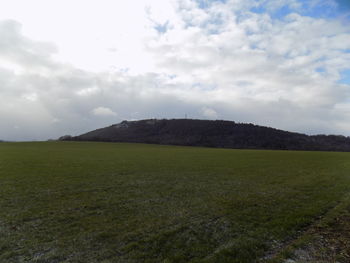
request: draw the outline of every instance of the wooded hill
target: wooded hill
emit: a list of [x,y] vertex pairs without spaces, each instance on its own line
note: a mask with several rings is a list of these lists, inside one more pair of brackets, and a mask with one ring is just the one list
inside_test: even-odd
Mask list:
[[285,131],[268,127],[265,127],[252,124],[236,123],[232,121],[214,120],[172,119],[147,119],[149,120],[131,121],[124,121],[118,124],[96,130],[77,136],[63,136],[59,140],[88,141],[125,142],[145,143],[173,145],[198,146],[228,148],[253,149],[272,149],[295,150],[313,150],[336,151],[350,151],[350,137],[338,135],[319,135],[309,136],[304,134]]

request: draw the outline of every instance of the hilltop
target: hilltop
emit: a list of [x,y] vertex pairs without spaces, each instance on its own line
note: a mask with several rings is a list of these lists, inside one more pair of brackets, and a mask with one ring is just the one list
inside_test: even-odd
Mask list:
[[173,145],[196,146],[227,148],[250,149],[269,149],[292,150],[313,150],[336,151],[350,151],[350,138],[339,135],[315,135],[311,136],[304,134],[286,131],[252,124],[238,123],[232,121],[214,120],[174,119],[146,119],[148,120],[130,121],[126,121],[103,128],[99,129],[77,136],[63,136],[59,140],[86,141],[127,142],[160,144]]

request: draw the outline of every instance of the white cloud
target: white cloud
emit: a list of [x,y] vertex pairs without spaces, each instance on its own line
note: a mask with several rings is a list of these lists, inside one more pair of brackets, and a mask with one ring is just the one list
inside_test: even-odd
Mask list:
[[93,108],[92,113],[96,116],[115,116],[118,114],[116,113],[109,108],[105,107],[98,107],[94,109]]
[[94,86],[93,87],[85,88],[82,89],[77,91],[76,94],[82,96],[92,96],[98,93],[101,90],[98,87]]
[[204,107],[201,109],[202,115],[206,118],[212,119],[216,119],[218,118],[218,114],[217,113],[214,109],[206,107]]
[[38,95],[35,93],[32,93],[28,94],[24,94],[23,97],[24,98],[29,101],[30,101],[34,102],[38,100]]

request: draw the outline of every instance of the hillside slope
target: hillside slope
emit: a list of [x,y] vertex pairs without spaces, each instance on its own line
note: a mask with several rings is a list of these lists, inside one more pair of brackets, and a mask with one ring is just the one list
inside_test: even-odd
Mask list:
[[350,137],[331,135],[321,135],[309,136],[304,134],[289,132],[272,128],[249,124],[245,124],[219,120],[214,121],[206,120],[178,119],[173,119],[169,120],[165,119],[147,119],[149,120],[131,121],[124,121],[118,124],[92,131],[75,137],[66,136],[59,138],[62,140],[91,141],[129,142],[176,145],[198,146],[228,148],[263,149],[313,150],[340,151],[350,151]]

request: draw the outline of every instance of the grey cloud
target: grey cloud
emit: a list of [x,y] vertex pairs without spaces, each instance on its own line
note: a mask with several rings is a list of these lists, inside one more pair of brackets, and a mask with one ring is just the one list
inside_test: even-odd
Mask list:
[[[7,64],[0,65],[0,121],[1,139],[10,140],[36,140],[52,138],[56,138],[64,134],[77,134],[126,119],[181,117],[196,111],[196,107],[182,101],[175,96],[162,91],[163,80],[156,74],[149,74],[131,77],[122,73],[93,73],[78,69],[71,66],[59,63],[53,60],[48,49],[41,49],[36,47],[42,47],[42,43],[28,40],[21,34],[20,27],[17,23],[5,21],[0,23],[0,32],[4,32],[11,37],[6,37],[6,45],[2,43],[0,54],[7,57],[24,68],[31,65],[31,56],[33,56],[36,69],[24,70],[19,73],[7,68]],[[119,114],[91,114],[95,109],[110,109],[110,113],[114,112]],[[41,73],[41,68],[45,69],[45,74]],[[16,54],[16,57],[11,57],[10,54]]]
[[51,55],[56,52],[56,48],[53,44],[42,42],[36,42],[31,40],[27,38],[21,34],[21,24],[15,21],[11,20],[7,20],[3,21],[0,21],[0,58],[1,58],[10,62],[15,63],[26,70],[31,70],[34,68],[38,68],[45,69],[54,67],[55,65],[50,59]]

